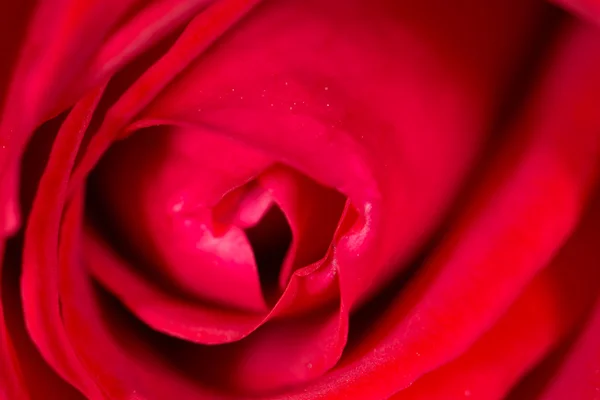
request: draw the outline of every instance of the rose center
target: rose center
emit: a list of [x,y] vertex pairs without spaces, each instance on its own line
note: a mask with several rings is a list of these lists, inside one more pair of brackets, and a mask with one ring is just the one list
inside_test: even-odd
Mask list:
[[346,200],[339,192],[323,186],[256,150],[217,134],[162,127],[143,130],[113,146],[101,161],[90,180],[88,196],[99,199],[102,212],[111,227],[110,237],[118,241],[120,246],[136,256],[131,258],[132,267],[147,278],[184,295],[219,306],[265,312],[281,295],[293,271],[322,259],[330,246]]

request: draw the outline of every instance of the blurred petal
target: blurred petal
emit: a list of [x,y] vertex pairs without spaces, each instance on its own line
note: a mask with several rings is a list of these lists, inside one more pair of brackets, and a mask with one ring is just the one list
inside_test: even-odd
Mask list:
[[177,74],[183,70],[217,40],[228,29],[242,18],[260,0],[224,0],[216,3],[191,21],[168,52],[133,84],[125,92],[119,99],[108,111],[102,124],[93,137],[82,159],[73,174],[71,186],[73,191],[80,188],[87,176],[117,137],[123,136],[123,132],[130,120],[148,105],[171,81]]
[[80,75],[87,59],[92,55],[110,29],[127,10],[133,5],[133,1],[94,1],[81,4],[75,1],[63,0],[56,2],[40,2],[29,22],[29,31],[20,51],[20,57],[6,95],[5,105],[0,125],[0,140],[3,144],[0,159],[0,181],[5,189],[2,195],[0,206],[4,212],[2,231],[14,231],[18,226],[18,165],[26,144],[35,128],[47,119],[62,110],[53,108],[60,104],[63,109],[68,106],[61,97],[68,80]]
[[62,220],[61,216],[65,204],[68,180],[79,145],[100,94],[100,90],[83,99],[68,116],[58,135],[35,201],[27,231],[23,264],[22,291],[25,319],[29,333],[47,362],[66,380],[91,399],[129,399],[133,396],[168,398],[171,394],[177,398],[190,398],[194,395],[217,398],[215,394],[208,394],[188,376],[182,376],[161,354],[160,348],[152,348],[152,334],[136,335],[134,328],[114,310],[107,311],[98,299],[90,281],[85,276],[85,270],[79,261],[81,232],[80,233],[82,198],[81,193],[72,200]]
[[3,61],[0,67],[0,109],[4,108],[7,98],[6,93],[11,81],[18,56],[23,37],[27,27],[27,20],[35,7],[35,1],[30,0],[15,2],[4,2],[0,4],[0,49]]
[[[0,180],[6,189],[0,201],[5,214],[2,229],[7,232],[13,232],[19,225],[17,188],[18,184],[18,164],[26,144],[35,128],[48,119],[55,116],[76,102],[87,90],[104,81],[127,61],[144,50],[181,25],[206,4],[208,0],[195,0],[178,6],[159,0],[144,3],[139,0],[106,0],[80,2],[76,0],[61,0],[56,1],[40,1],[30,19],[24,41],[21,45],[19,59],[6,92],[4,108],[0,126],[0,141],[2,145],[0,156]],[[4,26],[10,27],[19,24],[21,17],[17,15],[14,20]],[[5,37],[13,39],[21,29],[14,29]],[[128,19],[130,10],[139,9],[132,20]],[[31,7],[29,2],[17,2],[25,7]],[[135,29],[145,25],[146,29],[140,31]],[[9,50],[7,61],[11,58]]]
[[[3,289],[0,285],[0,293],[3,297],[0,297],[0,400],[23,399],[27,399],[28,395],[21,373],[21,369],[6,325],[7,321],[4,310],[4,299],[7,296],[3,293]],[[0,278],[6,279],[6,273],[2,272],[2,268],[0,268]],[[4,244],[0,249],[0,254],[4,254]]]
[[591,186],[597,180],[600,155],[600,116],[597,112],[596,101],[600,93],[600,45],[598,30],[585,26],[571,26],[566,31],[538,90],[534,93],[529,111],[515,128],[513,139],[499,154],[492,168],[448,236],[419,273],[418,279],[398,297],[374,327],[362,337],[356,339],[360,343],[329,373],[292,398],[306,398],[306,394],[327,390],[332,396],[363,396],[381,398],[407,387],[420,376],[459,356],[495,323],[520,294],[536,273],[545,267],[574,229],[589,198]]
[[[590,211],[582,217],[582,223],[553,261],[551,265],[537,276],[498,322],[465,352],[453,361],[425,375],[408,388],[398,393],[393,399],[447,399],[451,398],[496,399],[503,398],[513,385],[538,361],[581,322],[582,318],[592,305],[600,287],[600,250],[597,245],[600,241],[600,198],[597,198]],[[571,370],[573,377],[582,378],[580,382],[589,379],[587,386],[580,388],[589,391],[590,396],[580,395],[574,390],[563,390],[556,399],[574,398],[591,400],[594,386],[594,359],[597,370],[600,348],[593,352],[588,347],[586,354],[588,365],[579,365]]]
[[[20,237],[8,242],[8,248],[2,277],[3,301],[5,308],[5,319],[10,336],[13,340],[14,348],[14,355],[18,358],[19,366],[4,364],[2,366],[10,367],[13,374],[19,370],[22,372],[23,392],[19,394],[13,393],[14,396],[9,396],[6,400],[23,399],[44,399],[51,393],[62,400],[83,400],[82,395],[68,383],[60,377],[42,357],[32,341],[25,327],[20,289],[19,285],[22,241]],[[2,386],[3,390],[8,390],[10,395],[10,386]]]
[[592,399],[597,398],[600,386],[600,302],[597,302],[594,310],[589,320],[574,344],[569,354],[563,362],[557,373],[552,379],[548,387],[540,398],[543,400],[558,400],[567,398],[588,399]]
[[[11,106],[8,92],[15,73],[16,66],[29,18],[36,5],[34,0],[26,0],[17,2],[1,2],[0,7],[0,54],[2,54],[2,62],[0,66],[0,109],[5,116]],[[1,236],[15,232],[20,224],[17,206],[17,199],[13,197],[18,189],[16,180],[19,172],[15,170],[5,181],[1,182],[0,201],[0,228]],[[7,145],[11,139],[12,132],[7,135],[0,135],[0,159],[8,157],[11,150]],[[7,118],[3,115],[2,120]]]

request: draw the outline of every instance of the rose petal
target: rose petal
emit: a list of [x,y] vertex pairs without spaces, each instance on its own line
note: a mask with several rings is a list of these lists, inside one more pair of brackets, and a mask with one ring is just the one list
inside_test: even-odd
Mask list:
[[[2,62],[0,66],[0,109],[5,108],[7,99],[5,95],[12,75],[20,44],[20,39],[26,26],[26,21],[33,7],[33,2],[28,1],[20,2],[3,2],[0,6],[0,54],[2,54]],[[8,331],[4,308],[4,290],[0,287],[0,389],[0,399],[7,400],[17,398],[28,398],[11,338]],[[8,182],[2,188],[2,195],[0,199],[0,204],[8,205],[0,214],[0,225],[4,233],[15,231],[18,224],[14,202],[5,200],[6,192],[10,190],[15,190],[15,182]],[[0,254],[4,254],[4,239],[3,236],[0,240]],[[0,268],[0,276],[6,281],[6,272],[1,270],[6,267],[3,264]],[[0,139],[3,148],[2,153],[6,153],[4,140]],[[0,157],[6,156],[0,153]],[[12,176],[17,176],[17,172]]]
[[[504,398],[510,388],[539,360],[572,330],[576,327],[597,296],[600,283],[600,270],[596,266],[600,264],[600,250],[597,245],[600,239],[600,231],[596,228],[600,222],[600,201],[596,200],[591,210],[582,217],[582,223],[549,266],[534,279],[501,319],[470,348],[458,358],[418,379],[411,387],[398,393],[393,399],[432,399],[465,398],[497,399]],[[576,395],[573,390],[565,391],[555,399],[563,399],[569,397],[581,399],[592,398],[593,380],[589,380],[589,385],[583,390],[589,390],[590,396]],[[593,374],[592,364],[584,368],[579,365],[572,376],[584,377],[587,372]],[[599,360],[592,355],[600,353],[587,351],[588,361]]]
[[[4,311],[4,300],[0,296],[0,389],[0,399],[5,400],[9,400],[15,398],[28,398],[22,375],[20,366],[6,324],[6,319]],[[1,246],[0,253],[4,253],[4,245]],[[0,293],[5,297],[3,288],[0,288]],[[6,273],[1,273],[0,277],[5,278]]]
[[202,380],[239,396],[259,395],[275,391],[279,392],[290,386],[294,386],[324,374],[337,362],[342,352],[347,337],[347,315],[336,306],[333,310],[327,309],[316,312],[301,318],[274,320],[266,324],[241,341],[221,346],[184,346],[181,352],[185,363],[198,366],[203,360],[211,360],[207,363],[196,367]]
[[[66,380],[91,399],[147,397],[147,392],[165,398],[171,395],[180,398],[190,398],[194,395],[218,398],[214,393],[205,390],[191,379],[180,375],[169,362],[160,356],[161,352],[140,340],[128,324],[111,318],[118,318],[118,312],[103,314],[102,305],[98,304],[90,281],[85,279],[85,269],[75,263],[80,248],[78,240],[82,237],[77,227],[81,220],[82,197],[81,192],[66,210],[60,241],[58,237],[60,216],[65,200],[67,180],[85,129],[91,117],[91,111],[97,103],[101,91],[97,91],[77,105],[69,115],[57,137],[47,169],[42,179],[27,231],[23,266],[22,291],[26,324],[32,338],[48,363]],[[60,242],[59,261],[54,255]],[[112,373],[118,365],[122,369],[120,374]]]
[[167,0],[155,0],[145,5],[145,8],[136,11],[131,19],[121,26],[119,30],[112,34],[110,38],[103,43],[102,47],[95,55],[90,68],[90,83],[97,82],[106,76],[112,75],[117,69],[145,51],[160,40],[188,21],[202,9],[210,5],[215,0],[195,0],[183,2],[174,2]]
[[[187,2],[182,6],[176,7],[163,1],[146,2],[144,10],[136,13],[137,17],[130,21],[124,18],[133,7],[140,7],[140,2],[136,0],[87,1],[83,6],[78,1],[61,0],[50,2],[40,2],[34,13],[30,2],[18,2],[25,12],[32,12],[27,33],[21,46],[19,59],[6,94],[3,98],[5,104],[0,131],[2,150],[0,161],[0,177],[6,189],[0,201],[5,214],[2,229],[8,233],[13,232],[19,226],[18,195],[18,163],[33,130],[43,122],[70,106],[88,90],[99,84],[131,58],[146,49],[183,23],[207,1],[200,0]],[[9,12],[3,13],[12,20],[2,27],[15,27],[24,16],[14,16]],[[10,34],[2,36],[10,39],[11,43],[18,44],[19,30],[11,28]],[[10,68],[11,48],[7,49],[5,65]],[[135,27],[147,25],[141,37]],[[107,39],[108,46],[99,51]],[[115,32],[114,38],[108,39]],[[1,76],[12,76],[8,73]]]
[[590,188],[597,178],[600,147],[600,119],[595,102],[600,94],[600,53],[597,29],[577,25],[565,31],[559,47],[550,61],[553,66],[547,73],[533,96],[531,109],[516,127],[513,143],[500,153],[492,169],[457,223],[453,231],[424,267],[418,280],[394,302],[385,315],[335,369],[300,393],[289,394],[290,398],[306,398],[306,393],[318,393],[325,390],[332,396],[385,397],[406,387],[423,374],[459,356],[484,332],[489,329],[514,301],[534,275],[546,265],[574,228],[588,199]]
[[296,313],[309,307],[326,304],[323,300],[339,298],[338,283],[336,270],[324,269],[320,272],[307,275],[299,271],[294,273],[284,293],[272,310],[266,314],[252,314],[236,312],[209,306],[205,303],[193,302],[168,292],[132,271],[130,266],[123,260],[92,230],[85,230],[83,243],[86,263],[91,274],[110,292],[120,299],[134,314],[154,329],[189,341],[207,344],[226,343],[239,340],[253,332],[260,326],[276,316]]
[[81,191],[67,206],[60,235],[59,268],[62,318],[65,323],[62,327],[70,339],[70,343],[87,372],[103,390],[104,395],[100,397],[84,392],[87,397],[93,399],[104,399],[191,398],[222,398],[219,394],[200,385],[193,375],[181,374],[181,368],[171,356],[172,343],[166,342],[154,332],[143,326],[139,326],[133,318],[96,290],[86,275],[80,259],[81,249],[83,197]]
[[324,260],[325,255],[334,241],[334,234],[340,223],[346,200],[344,196],[332,189],[322,187],[310,179],[290,169],[281,167],[272,169],[259,178],[261,187],[265,188],[272,196],[274,201],[279,205],[289,221],[293,236],[291,248],[279,276],[279,286],[285,289],[293,272],[299,269]]
[[[22,234],[18,234],[15,238],[10,239],[7,244],[7,252],[3,267],[2,284],[6,323],[13,341],[27,391],[31,398],[44,398],[49,393],[54,393],[61,399],[82,399],[78,391],[60,377],[42,357],[32,341],[25,326],[20,288],[23,240]],[[58,117],[39,127],[35,132],[23,157],[22,164],[20,195],[21,206],[24,217],[28,217],[38,186],[41,177],[45,169],[55,137],[67,115]]]
[[81,391],[99,398],[99,389],[82,367],[61,326],[60,318],[56,252],[62,205],[66,197],[67,181],[65,177],[74,163],[80,141],[103,91],[102,88],[92,92],[75,106],[61,127],[45,172],[40,183],[27,228],[23,256],[23,267],[21,287],[26,325],[30,335],[45,359],[63,378]]
[[121,241],[147,265],[146,272],[154,272],[159,278],[172,284],[175,288],[196,298],[212,301],[221,305],[254,311],[263,311],[267,309],[262,295],[258,272],[250,244],[241,228],[229,225],[219,232],[214,228],[211,209],[227,191],[243,184],[263,170],[271,162],[263,154],[221,137],[202,132],[171,129],[154,129],[154,132],[142,132],[111,148],[96,171],[97,178],[90,183],[95,187],[88,195],[101,203],[102,218],[114,221],[110,234],[114,237],[113,243]]
[[224,0],[216,3],[204,12],[196,16],[188,25],[182,34],[164,57],[137,80],[109,110],[102,125],[92,139],[83,158],[74,172],[71,185],[71,192],[79,189],[88,175],[115,138],[121,135],[129,120],[142,111],[167,84],[193,60],[215,41],[219,36],[247,13],[259,0]]
[[9,86],[19,51],[24,33],[27,27],[27,20],[35,7],[35,1],[25,1],[16,2],[5,2],[0,5],[0,47],[3,57],[3,61],[0,67],[0,109],[4,107],[7,99],[5,95]]
[[118,298],[138,317],[156,330],[191,341],[210,344],[227,342],[237,340],[253,331],[261,322],[264,317],[260,315],[241,312],[228,311],[197,302],[192,302],[180,296],[171,294],[132,271],[125,261],[119,258],[101,238],[91,230],[84,234],[84,250],[86,266],[94,277],[110,292]]
[[11,368],[10,374],[22,373],[21,392],[11,392],[11,386],[2,386],[8,393],[5,399],[0,394],[0,398],[8,400],[19,399],[33,399],[44,398],[50,393],[55,394],[58,398],[68,400],[83,400],[82,395],[68,383],[62,379],[42,357],[32,341],[25,326],[20,289],[19,285],[22,241],[20,237],[8,242],[8,249],[4,265],[5,269],[2,278],[3,303],[5,311],[4,318],[9,333],[14,345],[14,353],[2,353],[6,356],[14,355],[19,361],[18,365],[2,364],[3,367]]
[[[23,44],[20,57],[6,95],[6,100],[0,127],[0,140],[3,144],[2,158],[0,156],[0,179],[6,189],[2,200],[4,231],[13,231],[19,224],[18,217],[18,165],[26,144],[35,128],[45,120],[62,110],[52,108],[65,101],[61,97],[69,79],[75,77],[83,69],[85,62],[92,54],[109,30],[134,2],[130,1],[110,1],[88,2],[83,6],[74,1],[65,0],[57,2],[41,2],[30,22],[27,38]],[[66,108],[69,104],[61,104],[62,108]],[[80,34],[83,30],[87,34]]]

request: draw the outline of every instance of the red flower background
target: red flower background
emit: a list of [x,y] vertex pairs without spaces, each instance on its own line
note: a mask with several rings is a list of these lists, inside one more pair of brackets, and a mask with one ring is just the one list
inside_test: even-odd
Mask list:
[[600,65],[600,4],[596,0],[564,1],[567,11],[542,1],[251,0],[28,0],[0,3],[1,55],[0,196],[4,250],[0,310],[0,399],[216,399],[221,398],[476,399],[598,399],[600,393]]

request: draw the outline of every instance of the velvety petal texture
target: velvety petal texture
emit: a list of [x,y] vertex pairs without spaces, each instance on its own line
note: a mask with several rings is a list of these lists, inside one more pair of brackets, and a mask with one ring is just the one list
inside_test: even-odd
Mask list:
[[531,399],[595,398],[599,389],[600,348],[598,306],[600,287],[600,32],[600,10],[593,1],[562,1],[583,20],[541,0],[400,2],[392,0],[151,0],[28,1],[0,6],[0,49],[7,62],[0,66],[0,239],[5,255],[0,273],[0,400],[56,398],[67,399],[430,399]]

